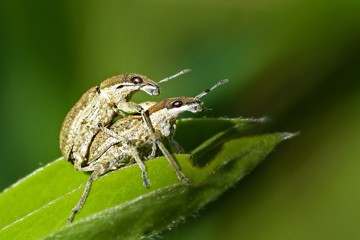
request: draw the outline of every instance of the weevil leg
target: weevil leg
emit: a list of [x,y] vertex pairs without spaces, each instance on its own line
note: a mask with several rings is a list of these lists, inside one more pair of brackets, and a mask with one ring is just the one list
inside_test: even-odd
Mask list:
[[[98,164],[100,165],[92,166],[94,167],[90,169],[87,171],[91,171],[91,169],[95,169],[94,170],[89,179],[87,182],[81,197],[80,199],[73,209],[71,214],[68,218],[67,220],[67,224],[71,224],[76,214],[80,211],[84,204],[89,194],[93,181],[99,178],[99,176],[105,173],[109,168],[109,164]],[[81,169],[85,171],[86,168],[83,168]]]
[[170,164],[174,169],[176,173],[178,178],[182,181],[184,185],[189,186],[191,186],[191,181],[181,172],[179,167],[177,163],[176,162],[173,157],[166,148],[162,142],[157,139],[156,142],[159,148],[166,158]]
[[94,181],[93,175],[92,175],[87,182],[84,190],[82,195],[80,199],[76,205],[72,210],[72,212],[70,216],[69,216],[67,220],[67,224],[71,224],[75,216],[80,210],[83,206],[88,195],[93,181]]
[[138,104],[142,109],[147,110],[151,107],[156,104],[156,102],[150,101],[145,101],[147,102],[143,102]]
[[74,166],[75,170],[80,171],[81,171],[82,167],[81,165],[83,161],[83,159],[77,151],[73,153],[74,159],[75,159],[74,162]]
[[175,141],[173,137],[169,137],[168,140],[170,145],[173,152],[176,153],[182,154],[186,153],[186,152],[182,146],[176,141]]
[[103,131],[110,136],[118,140],[123,143],[127,143],[129,141],[126,138],[122,137],[116,133],[109,129],[105,127],[101,124],[99,122],[98,126],[101,130],[102,131]]
[[150,154],[147,158],[147,159],[151,159],[155,158],[157,149],[157,146],[155,142],[152,144],[152,149]]
[[146,167],[142,160],[141,159],[138,153],[136,148],[134,146],[128,145],[129,155],[131,155],[133,157],[140,168],[142,172],[142,177],[144,186],[147,188],[149,188],[150,184],[150,181],[147,176]]
[[79,136],[75,139],[75,142],[78,143],[73,146],[72,151],[73,156],[74,160],[74,165],[75,169],[79,171],[83,171],[82,168],[82,164],[87,161],[87,157],[86,157],[88,153],[90,145],[91,145],[92,137],[93,136],[99,131],[99,128],[93,127],[92,128],[89,124],[86,128],[87,128],[87,132],[83,135]]
[[127,113],[131,114],[136,113],[141,113],[142,110],[143,112],[143,108],[138,104],[133,102],[129,102],[123,101],[125,102],[121,102],[117,103],[117,109],[121,109],[121,111]]
[[164,155],[170,164],[174,169],[178,177],[183,183],[184,184],[188,186],[191,186],[191,181],[181,172],[179,167],[173,157],[162,142],[161,143],[161,139],[159,136],[155,131],[153,127],[149,116],[149,112],[148,111],[144,111],[142,115],[142,118],[149,131],[153,137],[154,140],[156,144]]

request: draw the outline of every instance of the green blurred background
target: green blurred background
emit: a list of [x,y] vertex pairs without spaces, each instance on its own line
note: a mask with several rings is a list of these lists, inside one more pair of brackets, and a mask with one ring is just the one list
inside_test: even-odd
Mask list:
[[[58,137],[61,124],[67,112],[86,90],[113,75],[126,72],[134,72],[144,74],[156,81],[185,68],[193,68],[191,73],[162,85],[162,95],[155,100],[180,95],[193,96],[220,79],[229,78],[230,82],[203,99],[211,110],[203,114],[208,116],[251,117],[267,116],[273,120],[262,127],[261,132],[288,131],[302,131],[300,136],[282,144],[253,173],[199,213],[195,218],[190,218],[174,230],[160,234],[166,239],[360,239],[360,29],[360,0],[335,1],[311,0],[226,1],[216,0],[182,1],[146,0],[124,1],[47,1],[3,0],[0,5],[0,15],[1,147],[0,188],[2,189],[41,166],[59,157]],[[135,101],[151,100],[147,95],[137,94]]]

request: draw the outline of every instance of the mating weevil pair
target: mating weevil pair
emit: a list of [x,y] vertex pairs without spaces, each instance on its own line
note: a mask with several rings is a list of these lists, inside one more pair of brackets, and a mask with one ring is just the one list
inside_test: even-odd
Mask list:
[[[79,100],[68,113],[63,123],[60,135],[60,148],[64,157],[68,160],[72,162],[77,170],[81,170],[83,163],[86,162],[86,156],[92,139],[98,130],[98,124],[107,125],[111,122],[113,118],[119,114],[124,116],[123,112],[130,113],[139,113],[143,114],[143,110],[141,106],[130,101],[133,94],[139,91],[143,91],[150,95],[159,95],[160,89],[158,84],[144,76],[137,74],[124,74],[109,78],[101,83],[99,87],[94,87],[88,90]],[[185,73],[191,71],[186,69],[170,77],[163,79],[159,83],[164,82]]]
[[[115,170],[130,164],[133,158],[141,169],[144,186],[149,187],[150,182],[147,176],[146,169],[142,159],[155,157],[156,150],[159,148],[176,172],[179,179],[186,185],[192,185],[180,170],[176,162],[163,144],[162,139],[167,137],[175,152],[179,152],[182,148],[172,138],[175,132],[175,121],[179,114],[186,111],[195,113],[204,110],[200,98],[228,80],[223,80],[193,98],[183,97],[166,99],[157,103],[149,102],[139,105],[130,101],[131,95],[137,91],[142,90],[151,95],[158,95],[160,91],[156,83],[143,76],[135,74],[125,74],[105,80],[100,86],[88,90],[66,116],[60,135],[60,147],[65,158],[73,163],[76,170],[92,172],[81,197],[68,219],[68,223],[71,223],[76,213],[80,211],[88,195],[93,181],[103,174],[110,170]],[[184,70],[159,82],[163,82],[189,71]],[[112,124],[108,125],[117,114],[122,115],[121,119]],[[121,112],[132,113],[140,113],[140,115],[133,115],[125,116]]]

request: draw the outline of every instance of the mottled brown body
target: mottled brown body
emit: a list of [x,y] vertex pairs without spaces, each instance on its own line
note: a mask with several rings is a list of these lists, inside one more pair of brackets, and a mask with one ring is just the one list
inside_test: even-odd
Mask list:
[[151,95],[158,95],[160,92],[158,84],[152,81],[146,77],[138,74],[122,74],[108,79],[102,82],[99,87],[94,87],[88,90],[73,107],[67,115],[63,123],[60,135],[60,146],[63,156],[68,160],[74,162],[75,167],[78,171],[83,167],[88,151],[91,142],[95,134],[99,131],[98,124],[108,125],[115,116],[123,112],[128,113],[134,113],[139,112],[143,109],[139,105],[129,101],[134,93],[141,90]]

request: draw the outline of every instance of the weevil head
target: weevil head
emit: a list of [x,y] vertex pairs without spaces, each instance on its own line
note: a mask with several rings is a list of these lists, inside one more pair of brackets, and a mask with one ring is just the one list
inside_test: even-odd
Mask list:
[[201,101],[200,100],[196,98],[182,97],[177,97],[175,98],[170,98],[157,103],[149,109],[150,113],[151,114],[160,111],[164,112],[164,111],[173,118],[175,118],[180,114],[184,112],[190,112],[195,113],[203,111],[204,108]]
[[132,73],[127,73],[129,74],[124,74],[112,77],[104,81],[100,84],[100,92],[104,92],[115,100],[115,102],[121,101],[125,99],[130,101],[131,95],[138,91],[143,91],[150,95],[160,95],[160,90],[159,85],[155,82],[143,75]]

